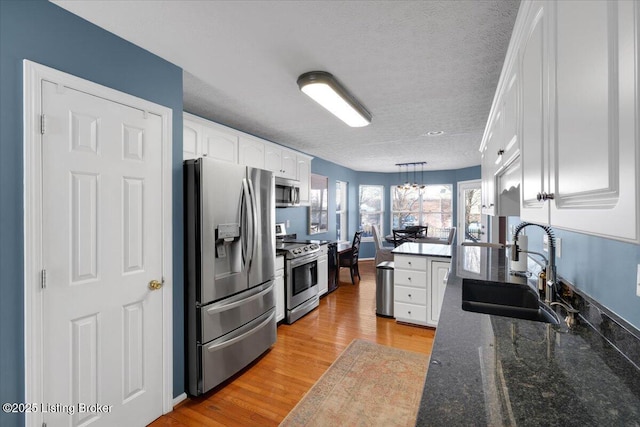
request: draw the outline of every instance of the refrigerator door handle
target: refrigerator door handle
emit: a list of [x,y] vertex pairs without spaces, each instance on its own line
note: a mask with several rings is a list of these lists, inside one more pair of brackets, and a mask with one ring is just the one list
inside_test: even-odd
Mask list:
[[250,201],[250,195],[248,183],[246,178],[243,178],[242,184],[241,211],[241,221],[242,227],[241,231],[242,249],[242,267],[243,271],[248,270],[247,261],[250,261],[251,258],[248,252],[249,248],[249,232],[248,234],[249,224],[248,216]]
[[212,315],[232,309],[240,306],[245,305],[250,302],[261,298],[273,290],[274,284],[272,283],[269,287],[253,295],[240,300],[234,301],[228,304],[221,305],[207,309],[206,311],[208,315]]
[[275,316],[275,309],[269,317],[254,328],[246,332],[241,335],[222,342],[210,345],[205,349],[209,352],[214,352],[222,349],[243,340],[249,336],[260,330],[265,325],[272,321]]
[[249,270],[251,269],[251,265],[254,257],[256,253],[256,247],[259,236],[258,233],[258,216],[256,208],[257,202],[252,180],[248,178],[248,185],[250,194],[251,204],[251,212],[252,216],[251,221],[251,234],[252,238],[251,247],[251,256],[249,262]]

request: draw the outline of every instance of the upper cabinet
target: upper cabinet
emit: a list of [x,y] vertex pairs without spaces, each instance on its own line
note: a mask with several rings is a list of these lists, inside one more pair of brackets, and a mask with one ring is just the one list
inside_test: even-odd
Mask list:
[[184,113],[183,122],[183,159],[191,159],[203,156],[207,156],[226,161],[238,163],[238,136],[225,127],[189,114]]
[[239,163],[248,166],[258,168],[265,169],[265,142],[255,137],[242,135],[240,138],[239,147]]
[[311,165],[312,157],[222,125],[209,121],[188,113],[184,113],[183,120],[183,156],[184,160],[205,156],[253,167],[270,170],[277,176],[300,181],[300,205],[309,205]]
[[284,149],[274,145],[269,145],[265,147],[264,161],[265,163],[265,169],[272,171],[277,176],[297,180],[297,157],[296,153],[290,150]]
[[312,157],[299,153],[298,152],[297,159],[297,176],[300,183],[300,205],[309,205],[310,203],[311,170],[311,163]]
[[[633,242],[640,242],[639,200],[640,144],[636,129],[640,126],[638,106],[638,64],[640,4],[634,1],[585,0],[568,2],[522,1],[490,119],[501,114],[503,125],[500,138],[505,145],[503,156],[505,162],[510,140],[515,140],[521,163],[520,219],[579,232]],[[492,125],[487,127],[481,149],[489,150]]]

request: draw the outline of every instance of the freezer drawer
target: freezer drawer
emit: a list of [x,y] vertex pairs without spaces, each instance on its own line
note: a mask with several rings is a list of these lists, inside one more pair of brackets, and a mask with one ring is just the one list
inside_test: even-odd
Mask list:
[[269,312],[237,330],[214,341],[198,347],[200,355],[202,377],[199,386],[199,394],[205,393],[222,382],[241,370],[273,345],[276,341],[276,335],[275,306]]
[[251,289],[221,301],[201,307],[199,310],[200,322],[200,328],[199,343],[206,343],[224,335],[261,316],[275,306],[274,282],[270,281],[263,285]]

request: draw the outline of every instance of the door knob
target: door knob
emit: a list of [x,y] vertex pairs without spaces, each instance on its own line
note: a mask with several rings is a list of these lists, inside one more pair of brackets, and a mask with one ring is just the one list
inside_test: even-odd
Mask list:
[[150,290],[156,290],[160,289],[163,285],[161,281],[155,280],[151,280],[148,286]]

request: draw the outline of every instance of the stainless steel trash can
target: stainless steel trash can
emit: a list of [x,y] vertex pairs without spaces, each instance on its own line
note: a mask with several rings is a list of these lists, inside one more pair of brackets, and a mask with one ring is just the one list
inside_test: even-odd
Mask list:
[[394,262],[390,261],[386,261],[378,264],[376,268],[376,315],[383,317],[394,317],[394,282],[393,278],[394,272]]

